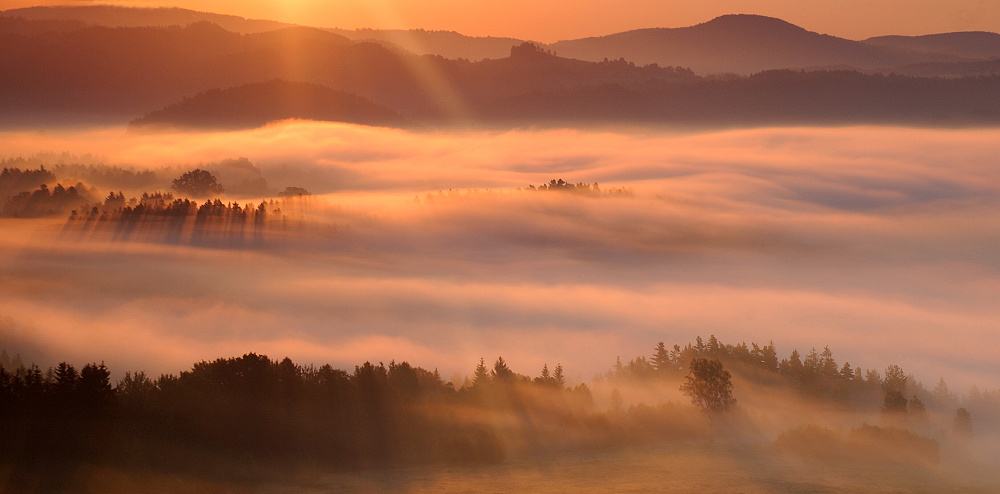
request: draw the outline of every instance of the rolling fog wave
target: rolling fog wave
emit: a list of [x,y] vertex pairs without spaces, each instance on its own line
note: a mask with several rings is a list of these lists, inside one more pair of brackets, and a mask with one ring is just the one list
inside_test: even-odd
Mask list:
[[[197,360],[253,352],[344,366],[363,361],[403,360],[439,369],[443,375],[470,373],[480,357],[503,356],[513,368],[529,370],[559,361],[578,382],[606,371],[617,356],[648,355],[657,341],[684,342],[712,333],[727,341],[776,341],[780,352],[830,345],[842,359],[866,368],[895,362],[927,383],[942,377],[960,388],[973,384],[990,387],[999,381],[991,349],[998,348],[999,298],[1000,192],[1000,131],[887,128],[785,128],[689,133],[684,132],[552,130],[417,132],[292,121],[244,132],[132,135],[117,129],[0,134],[0,157],[35,156],[53,165],[83,160],[156,172],[163,190],[183,171],[245,156],[272,188],[305,187],[315,195],[284,208],[300,220],[303,228],[270,233],[256,245],[206,244],[64,234],[64,219],[2,220],[0,247],[0,346],[46,365],[55,358],[107,362],[111,368],[173,373]],[[555,179],[599,185],[607,193],[592,195],[525,188]],[[97,189],[135,195],[145,191],[125,185]],[[233,197],[232,201],[251,203],[263,197]]]

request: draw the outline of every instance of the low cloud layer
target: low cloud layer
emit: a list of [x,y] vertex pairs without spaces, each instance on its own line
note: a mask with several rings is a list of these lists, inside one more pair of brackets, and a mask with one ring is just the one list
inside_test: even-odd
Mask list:
[[[927,384],[943,377],[954,386],[995,387],[1000,380],[992,350],[998,348],[1000,211],[999,131],[884,128],[766,129],[694,133],[642,131],[528,130],[504,132],[410,132],[292,121],[249,132],[135,135],[116,130],[0,134],[0,150],[7,158],[49,152],[99,156],[102,161],[170,174],[246,156],[272,187],[303,186],[317,195],[285,209],[308,221],[304,229],[251,250],[119,241],[61,234],[61,220],[3,220],[0,247],[0,336],[9,353],[20,351],[48,366],[56,358],[82,363],[101,359],[118,371],[178,372],[196,360],[253,352],[345,367],[366,360],[405,360],[450,374],[470,372],[479,358],[501,355],[519,372],[536,374],[545,362],[561,362],[569,375],[585,381],[609,368],[616,356],[648,355],[657,341],[682,343],[714,333],[724,341],[775,341],[780,354],[829,345],[840,363],[879,368],[894,362]],[[630,195],[589,196],[517,189],[557,178],[631,190]]]

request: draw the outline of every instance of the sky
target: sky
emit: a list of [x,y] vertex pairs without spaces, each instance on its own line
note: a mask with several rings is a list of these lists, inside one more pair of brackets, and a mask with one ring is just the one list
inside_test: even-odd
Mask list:
[[[154,242],[64,231],[63,221],[4,220],[0,251],[0,344],[40,363],[105,361],[114,371],[179,372],[197,361],[252,352],[351,369],[361,361],[406,361],[452,376],[469,374],[479,360],[503,356],[514,370],[536,376],[543,364],[562,364],[572,379],[585,382],[609,369],[616,357],[649,356],[657,342],[684,344],[713,333],[727,343],[775,341],[780,355],[830,346],[838,363],[880,370],[897,363],[931,388],[942,377],[957,390],[996,387],[1000,282],[996,245],[1000,245],[1000,136],[995,129],[940,130],[881,127],[786,128],[700,132],[545,130],[418,132],[324,123],[290,122],[242,132],[135,134],[120,129],[0,133],[0,148],[7,158],[47,152],[50,162],[108,163],[160,170],[166,178],[243,155],[273,187],[304,186],[316,195],[309,202],[284,209],[303,218],[308,228],[253,249]],[[555,178],[631,189],[631,196],[589,197],[517,190]]]
[[[526,0],[478,0],[474,2],[454,0],[122,0],[114,4],[132,6],[171,6],[324,27],[357,28],[417,28],[455,31],[472,36],[505,36],[544,42],[595,36],[647,27],[683,27],[705,22],[720,15],[739,13],[756,14],[777,17],[812,31],[853,39],[889,34],[914,35],[977,30],[1000,32],[1000,2],[991,0],[708,0],[697,2],[674,0],[584,0],[539,2]],[[0,7],[5,9],[37,5],[68,4],[67,0],[1,0]],[[81,0],[70,4],[81,5],[99,3]]]

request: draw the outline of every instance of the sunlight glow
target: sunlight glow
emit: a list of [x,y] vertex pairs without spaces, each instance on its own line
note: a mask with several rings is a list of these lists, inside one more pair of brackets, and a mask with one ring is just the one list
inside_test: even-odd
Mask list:
[[[453,30],[471,36],[509,36],[546,43],[650,27],[683,27],[698,24],[724,14],[749,13],[778,17],[813,31],[857,40],[887,34],[916,35],[957,31],[1000,31],[1000,3],[977,0],[915,0],[903,3],[895,0],[852,0],[807,3],[789,0],[714,0],[699,2],[685,2],[654,0],[631,0],[625,3],[608,0],[586,0],[574,2],[531,2],[526,0],[477,2],[397,0],[301,0],[287,1],[265,0],[121,0],[86,3],[150,7],[171,6],[243,16],[247,18],[270,19],[316,27]],[[64,0],[6,0],[4,8],[66,4]]]

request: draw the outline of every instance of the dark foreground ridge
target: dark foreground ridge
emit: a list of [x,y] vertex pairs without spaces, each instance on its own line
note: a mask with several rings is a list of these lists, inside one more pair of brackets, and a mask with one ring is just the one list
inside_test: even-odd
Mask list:
[[[819,425],[787,429],[774,444],[778,453],[801,456],[817,461],[915,466],[937,464],[941,455],[938,440],[954,441],[971,436],[974,416],[978,427],[992,427],[1000,410],[1000,393],[984,393],[959,403],[943,381],[931,392],[891,364],[883,374],[837,366],[829,349],[800,358],[798,351],[779,361],[773,345],[721,344],[714,336],[683,347],[658,344],[650,356],[616,363],[603,380],[613,388],[608,406],[598,406],[587,384],[568,385],[561,366],[543,368],[536,378],[514,372],[500,356],[490,369],[483,359],[463,382],[445,382],[437,372],[397,362],[357,365],[352,371],[272,359],[255,353],[195,363],[190,370],[151,379],[143,372],[127,372],[112,386],[110,370],[103,364],[90,363],[78,369],[65,361],[46,371],[0,352],[0,482],[5,492],[72,491],[81,488],[78,472],[101,468],[147,475],[178,475],[251,484],[296,475],[305,470],[344,471],[406,465],[486,465],[504,461],[507,456],[669,442],[688,445],[754,434],[752,420],[740,402],[754,400],[749,389],[790,392],[816,407],[856,413],[881,410],[882,426],[863,425],[845,434]],[[680,389],[692,402],[631,403],[626,409],[617,388],[642,384]],[[926,438],[933,418],[940,411],[949,412],[947,427]],[[817,450],[813,443],[820,439],[828,446]]]

